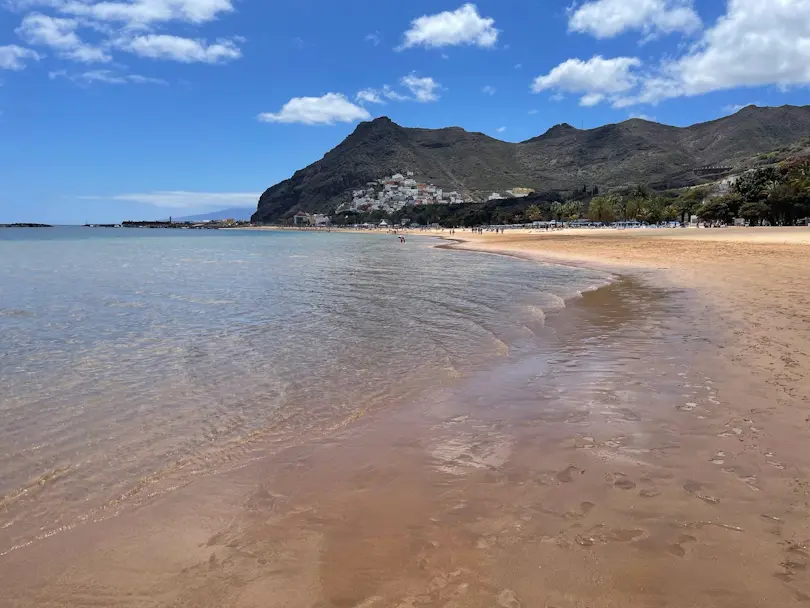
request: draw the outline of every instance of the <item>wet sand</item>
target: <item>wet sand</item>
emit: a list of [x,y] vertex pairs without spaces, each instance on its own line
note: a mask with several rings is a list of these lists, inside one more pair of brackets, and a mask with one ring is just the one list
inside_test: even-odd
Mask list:
[[668,238],[662,235],[484,236],[461,246],[545,259],[563,255],[568,262],[608,264],[623,277],[612,285],[587,294],[548,320],[543,349],[456,384],[359,419],[337,432],[232,472],[203,479],[125,515],[76,529],[0,559],[0,604],[12,606],[103,606],[466,607],[719,607],[800,606],[810,602],[810,538],[807,388],[808,252],[804,245]]

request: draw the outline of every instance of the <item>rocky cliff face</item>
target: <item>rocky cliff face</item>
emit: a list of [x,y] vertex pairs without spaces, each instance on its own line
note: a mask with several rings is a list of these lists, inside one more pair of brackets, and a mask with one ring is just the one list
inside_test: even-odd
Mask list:
[[522,185],[544,191],[556,189],[565,190],[591,185],[606,188],[636,183],[675,187],[698,183],[695,167],[721,164],[735,167],[756,154],[773,150],[810,135],[810,106],[800,107],[760,108],[749,106],[732,116],[683,128],[634,119],[589,130],[580,130],[566,124],[554,126],[543,135],[517,144],[503,142],[480,133],[472,133],[456,127],[434,130],[401,127],[385,117],[360,124],[353,133],[323,158],[269,189],[261,197],[253,221],[272,221],[301,211],[330,213],[337,205],[350,199],[352,190],[384,176],[407,170],[414,171],[418,179],[473,196]]

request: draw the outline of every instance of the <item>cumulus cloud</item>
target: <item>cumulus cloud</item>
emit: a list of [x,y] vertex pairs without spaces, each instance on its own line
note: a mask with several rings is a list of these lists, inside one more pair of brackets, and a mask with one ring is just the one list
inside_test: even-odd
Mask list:
[[355,97],[356,101],[361,102],[379,104],[384,104],[386,103],[382,98],[379,92],[373,89],[365,89],[358,92]]
[[38,13],[33,13],[26,16],[15,32],[29,44],[47,46],[57,51],[60,56],[64,58],[84,63],[105,63],[111,61],[111,57],[104,49],[87,44],[78,35],[76,31],[79,27],[79,23],[76,19],[57,18]]
[[727,12],[706,34],[696,50],[680,60],[674,66],[688,94],[696,94],[734,87],[774,84],[785,86],[810,83],[810,0],[781,0],[771,3],[754,0],[730,0]]
[[492,48],[497,42],[499,30],[494,27],[494,19],[481,17],[476,6],[468,3],[453,11],[446,11],[432,15],[426,15],[413,20],[410,29],[405,32],[404,41],[400,48],[405,49],[417,46],[423,46],[429,48],[435,48],[447,46],[470,45],[486,48]]
[[634,70],[641,66],[641,60],[633,57],[621,57],[606,59],[598,55],[587,61],[572,58],[557,66],[544,76],[539,76],[533,81],[532,90],[536,93],[547,90],[553,90],[559,94],[570,93],[582,95],[579,102],[583,106],[593,106],[608,98],[613,98],[634,88],[639,80]]
[[156,191],[145,193],[119,194],[108,196],[83,196],[78,198],[85,200],[104,200],[130,202],[152,205],[159,207],[182,209],[217,208],[230,207],[255,207],[260,196],[258,192],[215,193],[207,192],[173,191]]
[[365,40],[369,42],[375,46],[378,46],[381,42],[381,38],[379,32],[374,32],[365,36]]
[[40,59],[40,55],[33,50],[15,45],[7,45],[5,46],[0,46],[0,69],[5,70],[10,70],[19,71],[25,69],[28,60],[37,61]]
[[96,70],[79,73],[68,73],[65,69],[48,73],[49,79],[65,78],[75,83],[89,85],[94,83],[117,84],[150,84],[165,85],[169,84],[165,80],[147,77],[136,74],[122,74],[114,72],[110,70]]
[[144,58],[171,60],[186,63],[198,62],[211,64],[224,63],[241,57],[241,51],[232,40],[221,39],[214,43],[210,44],[203,40],[192,39],[169,35],[161,35],[149,34],[116,41],[116,47]]
[[482,88],[482,92],[485,94],[492,96],[496,93],[496,89],[489,85],[487,85]]
[[694,33],[702,27],[701,19],[692,6],[692,0],[591,0],[572,10],[569,15],[569,31],[589,34],[601,39],[611,38],[630,30],[639,30],[650,36],[675,32]]
[[339,122],[352,122],[369,119],[371,116],[366,109],[349,101],[343,94],[333,93],[328,93],[320,97],[300,97],[291,99],[276,113],[263,113],[258,116],[258,120],[262,122],[283,123],[297,123],[311,125],[330,125]]
[[401,78],[401,84],[409,90],[416,101],[424,103],[436,101],[440,98],[438,92],[442,87],[431,77],[419,77],[413,74]]
[[639,91],[618,101],[620,105],[647,103],[653,104],[665,99],[702,94],[741,87],[753,87],[774,85],[782,88],[810,85],[810,0],[781,0],[771,3],[754,0],[729,0],[726,12],[712,27],[704,32],[703,38],[679,58],[662,62],[657,71],[645,77]]

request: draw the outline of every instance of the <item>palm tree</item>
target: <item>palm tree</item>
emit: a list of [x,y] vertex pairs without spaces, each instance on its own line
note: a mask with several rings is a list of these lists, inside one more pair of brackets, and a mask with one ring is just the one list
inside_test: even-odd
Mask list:
[[631,196],[638,199],[645,199],[649,198],[650,194],[649,188],[643,184],[636,184],[631,191]]
[[569,220],[574,220],[578,219],[582,214],[582,206],[580,202],[576,201],[570,201],[563,206],[563,210],[565,217]]
[[525,212],[525,216],[527,220],[533,222],[542,220],[543,215],[542,211],[538,205],[534,204],[528,207]]
[[607,197],[596,197],[591,200],[588,211],[589,219],[596,222],[608,223],[614,221],[615,217],[614,201]]

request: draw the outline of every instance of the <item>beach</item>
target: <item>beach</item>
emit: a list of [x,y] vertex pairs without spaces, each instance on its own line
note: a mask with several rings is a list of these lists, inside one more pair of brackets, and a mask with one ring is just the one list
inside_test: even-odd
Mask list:
[[[484,266],[480,254],[445,251],[454,281],[437,280],[420,298],[421,309],[463,280],[471,286],[445,303],[463,329],[469,303],[481,298],[521,300],[523,291],[509,291],[510,282],[533,280],[545,291],[554,276],[567,277],[560,263],[594,270],[609,281],[581,281],[581,293],[498,309],[477,322],[497,337],[493,358],[448,367],[441,380],[429,369],[415,379],[423,390],[384,392],[370,408],[347,410],[336,423],[272,453],[256,448],[248,462],[203,476],[94,524],[80,526],[0,557],[0,576],[9,606],[58,605],[360,607],[600,608],[805,606],[810,599],[810,466],[807,398],[810,229],[730,229],[483,234],[457,233],[449,247],[527,258],[516,266]],[[388,342],[393,385],[407,383],[408,370],[396,371],[400,344]],[[406,281],[383,307],[416,295]],[[450,353],[473,326],[441,343]],[[392,267],[407,248],[390,240]],[[478,264],[472,279],[461,270]],[[435,316],[430,323],[442,327],[444,316]]]

